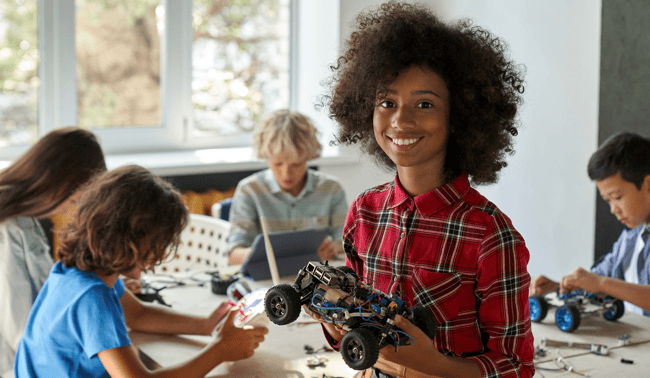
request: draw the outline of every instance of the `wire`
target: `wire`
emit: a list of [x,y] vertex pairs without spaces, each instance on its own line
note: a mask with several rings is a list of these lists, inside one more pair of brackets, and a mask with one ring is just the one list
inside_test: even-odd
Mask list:
[[[312,298],[311,303],[314,307],[320,310],[321,309],[328,310],[337,310],[348,311],[344,308],[340,307],[332,307],[320,306],[313,302],[318,297],[322,298],[322,294],[315,294]],[[345,319],[341,320],[334,320],[330,317],[324,316],[326,315],[320,315],[324,318],[323,319],[331,323],[345,323],[346,321]]]
[[[398,345],[411,345],[415,344],[415,339],[403,331],[399,330],[394,330],[390,332],[393,333],[398,334],[396,335],[402,334],[409,338],[410,339],[412,343],[410,344],[401,344],[398,340]],[[399,340],[399,337],[398,338]]]
[[379,289],[374,288],[372,285],[369,285],[365,282],[366,280],[366,278],[359,278],[361,282],[368,286],[373,290],[378,290],[383,293],[383,289],[381,285],[376,280],[369,278],[367,278],[367,280],[371,282],[377,284],[375,285],[379,286]]
[[[361,307],[358,307],[359,313],[361,318],[366,321],[371,321],[373,315],[369,315],[371,316],[368,318],[366,318],[363,316],[362,309]],[[374,311],[373,312],[374,314]]]

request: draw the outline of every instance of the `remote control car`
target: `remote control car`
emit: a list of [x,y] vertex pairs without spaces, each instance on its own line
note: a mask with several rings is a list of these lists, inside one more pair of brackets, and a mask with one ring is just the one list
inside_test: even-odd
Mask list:
[[556,324],[563,332],[571,332],[578,328],[580,324],[581,316],[590,315],[602,314],[605,319],[612,321],[616,320],[623,316],[625,309],[622,301],[608,296],[600,296],[594,293],[588,292],[581,290],[577,290],[566,293],[549,293],[545,295],[534,295],[529,298],[531,321],[536,322],[541,322],[546,316],[550,306],[554,306],[558,307],[555,317]]
[[310,262],[300,270],[293,284],[282,284],[271,287],[265,296],[265,307],[267,315],[272,322],[279,325],[289,324],[296,320],[300,314],[302,305],[306,305],[325,320],[332,323],[337,327],[347,331],[341,341],[341,354],[347,365],[356,370],[362,370],[373,366],[377,360],[380,349],[387,345],[400,346],[413,344],[413,338],[395,326],[394,317],[398,314],[406,318],[425,332],[430,338],[434,338],[437,326],[433,313],[428,309],[419,305],[411,308],[396,294],[388,295],[362,282],[353,270],[345,266],[339,268],[316,262]]

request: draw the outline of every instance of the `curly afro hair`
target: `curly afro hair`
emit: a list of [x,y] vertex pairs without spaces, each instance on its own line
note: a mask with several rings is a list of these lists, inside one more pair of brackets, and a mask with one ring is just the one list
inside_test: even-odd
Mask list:
[[391,1],[374,10],[360,13],[356,20],[356,26],[346,45],[347,50],[331,68],[334,73],[329,82],[330,92],[322,97],[322,105],[329,105],[329,116],[340,124],[335,142],[343,144],[357,144],[379,164],[392,171],[396,166],[375,141],[373,129],[373,115],[377,94],[396,79],[400,73],[413,66],[427,67],[442,77],[450,92],[450,133],[445,161],[445,181],[449,181],[466,171],[474,185],[495,183],[498,179],[498,172],[506,166],[505,156],[513,153],[513,137],[518,134],[516,117],[518,106],[522,103],[523,83],[523,69],[509,60],[506,54],[506,43],[467,19],[454,24],[446,24],[428,9],[420,5],[395,2]]

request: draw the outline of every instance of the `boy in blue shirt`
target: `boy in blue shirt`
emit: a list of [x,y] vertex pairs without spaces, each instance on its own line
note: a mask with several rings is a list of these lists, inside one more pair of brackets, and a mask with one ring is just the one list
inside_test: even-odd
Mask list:
[[[187,221],[187,210],[177,190],[142,167],[126,166],[98,176],[86,187],[77,207],[74,220],[62,235],[59,253],[60,259],[53,267],[33,306],[16,355],[14,371],[16,377],[104,377],[121,378],[144,377],[203,377],[221,362],[238,360],[250,357],[268,331],[264,328],[247,329],[235,327],[233,323],[236,310],[228,311],[228,305],[222,305],[207,317],[184,315],[163,307],[141,302],[125,288],[119,274],[148,270],[175,252],[180,242],[179,236]],[[224,315],[228,319],[215,338],[196,356],[187,362],[150,372],[140,361],[128,337],[127,326],[130,330],[170,334],[187,334],[210,335]]]
[[579,268],[561,279],[559,283],[542,275],[533,280],[530,289],[530,295],[541,294],[560,288],[561,292],[580,289],[592,292],[601,292],[625,301],[626,310],[644,315],[650,316],[650,242],[650,159],[650,139],[628,132],[623,132],[610,138],[591,156],[588,166],[589,177],[595,181],[601,196],[609,204],[611,212],[622,223],[626,226],[610,252],[589,271]]

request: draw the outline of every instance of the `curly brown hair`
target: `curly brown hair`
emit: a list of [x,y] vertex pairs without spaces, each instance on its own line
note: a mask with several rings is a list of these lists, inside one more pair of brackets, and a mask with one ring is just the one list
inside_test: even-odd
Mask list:
[[143,264],[147,268],[162,261],[169,253],[174,254],[180,242],[180,234],[188,221],[188,211],[179,192],[169,183],[138,166],[125,166],[98,176],[87,184],[78,203],[74,221],[62,233],[59,255],[62,262],[66,267],[75,267],[80,270],[93,272],[104,275],[116,273],[125,273],[135,268],[138,263]]
[[522,103],[523,83],[523,68],[508,60],[506,43],[481,27],[474,26],[470,20],[463,20],[455,24],[445,24],[425,6],[390,1],[373,10],[362,12],[357,16],[355,28],[346,44],[347,50],[331,68],[334,73],[329,82],[330,93],[322,97],[321,106],[329,105],[329,116],[340,124],[335,142],[349,145],[356,144],[387,169],[394,169],[395,165],[376,142],[373,131],[373,114],[377,96],[405,70],[414,66],[427,67],[442,77],[450,92],[450,133],[445,161],[445,180],[449,181],[466,171],[474,184],[489,184],[498,181],[498,172],[506,166],[505,156],[513,153],[513,137],[518,134],[516,117],[518,106]]

